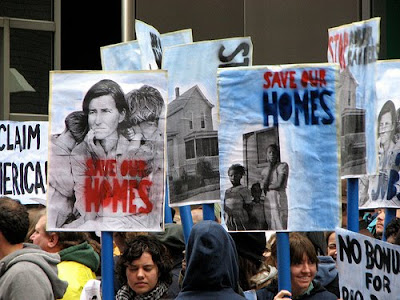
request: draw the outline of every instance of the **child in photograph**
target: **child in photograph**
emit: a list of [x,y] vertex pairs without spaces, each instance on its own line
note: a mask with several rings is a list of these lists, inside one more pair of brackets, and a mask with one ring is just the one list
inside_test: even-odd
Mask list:
[[159,205],[161,202],[156,200],[163,194],[164,182],[163,166],[164,164],[164,141],[163,134],[159,127],[159,119],[164,108],[164,101],[160,93],[157,89],[144,84],[141,88],[130,91],[126,96],[129,109],[128,128],[122,132],[129,141],[129,146],[127,155],[130,160],[140,160],[145,162],[145,174],[152,184],[148,191],[150,201],[155,205]]
[[286,192],[286,189],[289,172],[289,167],[287,163],[280,161],[279,147],[275,144],[272,144],[267,147],[267,153],[266,166],[261,173],[261,179],[265,196],[264,207],[265,216],[269,224],[269,229],[274,230],[278,230],[287,229],[288,213],[288,204]]
[[259,182],[255,183],[251,186],[252,203],[251,216],[251,228],[249,229],[262,230],[267,230],[268,226],[266,222],[264,211],[264,207],[261,184]]
[[224,210],[226,214],[226,222],[228,229],[233,231],[244,230],[248,229],[249,218],[249,214],[248,210],[250,210],[252,201],[252,197],[249,189],[241,184],[241,179],[245,173],[245,170],[243,166],[239,164],[233,164],[228,170],[228,176],[233,186],[225,191]]
[[73,179],[70,159],[73,148],[83,140],[87,132],[88,125],[87,118],[82,111],[76,111],[69,114],[65,119],[65,129],[62,133],[52,135],[50,141],[50,154],[49,173],[53,174],[49,178],[48,197],[50,204],[48,210],[48,222],[51,227],[60,227],[66,223],[73,221],[76,217],[73,213],[73,209],[75,201],[74,192],[74,183]]
[[144,85],[139,89],[132,90],[125,96],[129,107],[129,122],[128,127],[123,133],[129,141],[129,156],[136,159],[141,159],[147,161],[148,173],[151,173],[154,167],[160,167],[156,160],[163,159],[163,140],[162,133],[158,126],[159,118],[164,107],[164,101],[159,91],[151,86]]

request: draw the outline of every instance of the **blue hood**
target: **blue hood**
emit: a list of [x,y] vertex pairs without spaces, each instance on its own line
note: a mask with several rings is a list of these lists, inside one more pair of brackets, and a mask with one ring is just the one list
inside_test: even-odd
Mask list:
[[221,290],[225,288],[231,288],[238,293],[238,281],[239,277],[238,258],[234,241],[221,225],[213,221],[203,221],[193,226],[189,238],[186,251],[186,257],[187,267],[182,287],[182,291],[206,290]]
[[336,263],[334,259],[330,256],[318,256],[319,261],[318,266],[318,270],[314,280],[318,281],[323,286],[325,286],[332,282],[338,274],[338,271],[336,267]]

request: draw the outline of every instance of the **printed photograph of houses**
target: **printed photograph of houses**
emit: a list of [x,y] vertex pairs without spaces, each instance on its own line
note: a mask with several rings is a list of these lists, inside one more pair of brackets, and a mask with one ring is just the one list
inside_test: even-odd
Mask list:
[[175,87],[175,99],[168,104],[167,115],[167,133],[169,188],[169,200],[171,206],[179,206],[191,204],[211,203],[218,202],[220,197],[219,170],[218,143],[217,130],[214,130],[212,115],[212,111],[215,107],[206,97],[198,85],[195,85],[181,94],[179,87]]
[[356,90],[358,83],[347,67],[339,76],[339,99],[340,103],[342,124],[341,129],[341,172],[342,176],[347,175],[365,174],[366,170],[366,147],[365,124],[366,114],[365,109],[359,108],[356,107]]

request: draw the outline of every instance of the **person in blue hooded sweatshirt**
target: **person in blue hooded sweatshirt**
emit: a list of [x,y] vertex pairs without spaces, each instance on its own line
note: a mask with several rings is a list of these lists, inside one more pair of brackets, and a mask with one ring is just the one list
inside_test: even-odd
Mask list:
[[221,225],[213,221],[203,221],[193,226],[189,238],[186,249],[186,261],[187,265],[181,291],[178,295],[177,300],[202,299],[227,300],[246,299],[239,294],[239,276],[238,257],[234,241]]

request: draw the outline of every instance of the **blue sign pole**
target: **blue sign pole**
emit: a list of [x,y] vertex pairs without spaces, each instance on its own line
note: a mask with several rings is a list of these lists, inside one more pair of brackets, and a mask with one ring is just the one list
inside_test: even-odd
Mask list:
[[359,232],[359,218],[358,195],[358,178],[351,178],[347,179],[347,229],[354,232]]
[[215,221],[215,215],[214,208],[214,204],[203,204],[203,220],[210,220]]
[[291,291],[291,286],[290,263],[290,252],[289,237],[289,233],[285,232],[277,232],[277,253],[278,275],[278,289],[279,291],[283,289],[286,290]]
[[168,185],[166,182],[166,186],[165,191],[166,191],[164,212],[165,218],[165,223],[173,223],[173,219],[171,209],[169,206],[169,201],[168,194],[169,196],[168,189]]
[[183,206],[179,207],[180,214],[181,218],[181,222],[183,227],[183,230],[185,241],[187,244],[191,229],[193,226],[193,222],[191,212],[191,208],[188,204],[187,206]]
[[113,278],[114,274],[113,248],[113,232],[101,232],[101,264],[102,286],[102,300],[114,300],[114,282]]

